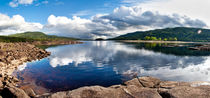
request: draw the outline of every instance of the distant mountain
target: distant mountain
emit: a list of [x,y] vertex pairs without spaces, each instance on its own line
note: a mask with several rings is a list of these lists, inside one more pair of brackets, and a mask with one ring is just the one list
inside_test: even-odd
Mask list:
[[40,41],[53,41],[60,40],[58,41],[64,40],[62,41],[68,40],[66,41],[73,40],[79,40],[75,38],[63,37],[52,35],[47,35],[41,32],[26,32],[24,33],[19,33],[6,36],[0,36],[0,42],[25,42]]
[[153,40],[151,39],[160,40],[171,40],[188,41],[194,41],[205,42],[210,41],[210,31],[209,29],[193,28],[181,27],[178,27],[174,28],[158,29],[154,30],[146,31],[138,31],[133,33],[129,33],[124,35],[119,36],[119,37],[113,38],[110,40]]
[[23,33],[19,33],[10,35],[7,37],[13,37],[24,38],[29,39],[42,41],[45,40],[78,40],[76,38],[64,37],[57,36],[53,35],[47,35],[41,32],[27,32]]
[[31,39],[22,38],[14,37],[4,36],[0,36],[0,42],[30,42],[34,40]]

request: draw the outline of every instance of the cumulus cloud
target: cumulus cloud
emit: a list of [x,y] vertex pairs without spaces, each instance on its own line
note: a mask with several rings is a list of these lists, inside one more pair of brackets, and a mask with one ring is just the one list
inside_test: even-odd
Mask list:
[[16,7],[21,4],[22,5],[28,5],[32,4],[34,0],[13,0],[8,4],[12,7]]
[[[207,13],[204,13],[198,9],[202,5],[203,5],[202,9],[206,8],[210,2],[205,2],[208,4],[201,3],[196,0],[185,0],[191,3],[188,3],[182,0],[167,0],[169,1],[161,0],[151,0],[144,2],[139,1],[141,0],[122,0],[122,3],[132,5],[131,7],[122,6],[114,9],[112,13],[106,14],[99,14],[95,15],[88,19],[79,17],[80,16],[88,14],[88,11],[83,11],[73,14],[76,16],[71,17],[50,15],[48,18],[47,23],[42,30],[43,31],[48,33],[53,34],[72,37],[85,38],[106,38],[115,37],[124,34],[137,31],[142,31],[154,29],[158,29],[170,27],[189,27],[204,28],[210,26],[203,22],[203,18],[206,21],[210,21],[208,17],[210,15],[203,15]],[[20,4],[29,5],[27,4],[32,4],[34,0],[13,0],[10,4],[10,6],[16,7]],[[46,0],[42,2],[46,4],[49,2]],[[36,26],[38,25],[42,28],[41,24],[36,23]],[[9,27],[7,26],[2,26],[1,29]],[[35,25],[35,23],[27,23],[31,25]],[[185,4],[189,4],[186,8]],[[39,2],[36,6],[40,5]],[[193,5],[197,5],[196,7]]]
[[180,15],[184,15],[188,16],[192,18],[196,18],[201,19],[207,23],[208,26],[209,25],[210,17],[209,19],[210,13],[205,13],[209,10],[206,9],[210,9],[210,1],[208,0],[202,0],[204,1],[196,0],[149,0],[148,2],[140,3],[142,4],[137,4],[137,6],[141,6],[141,7],[146,9],[149,10],[155,10],[165,14],[175,13],[179,13]]
[[42,29],[43,25],[39,23],[35,23],[27,22],[25,21],[24,17],[23,17],[19,15],[15,15],[11,17],[8,16],[4,14],[0,14],[0,33],[1,35],[5,35],[15,33],[29,31],[38,31]]
[[142,8],[138,6],[128,7],[123,6],[118,8],[117,8],[110,14],[101,15],[99,14],[94,16],[93,15],[91,19],[83,19],[79,17],[75,16],[71,18],[66,17],[62,16],[58,16],[50,15],[48,19],[48,23],[45,27],[46,30],[52,32],[56,34],[60,33],[66,36],[69,36],[83,38],[90,38],[105,37],[103,38],[109,37],[113,37],[124,34],[129,32],[133,32],[139,30],[146,30],[162,28],[171,27],[206,27],[206,25],[203,21],[196,19],[190,19],[192,18],[186,16],[182,16],[178,14],[162,14],[157,11],[146,11],[142,9]]

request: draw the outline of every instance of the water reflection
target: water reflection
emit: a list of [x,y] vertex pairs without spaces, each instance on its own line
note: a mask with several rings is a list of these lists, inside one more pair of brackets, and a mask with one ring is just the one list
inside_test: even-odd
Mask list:
[[52,54],[49,58],[34,62],[23,65],[17,73],[18,76],[22,78],[25,82],[29,81],[34,80],[36,84],[45,88],[50,89],[50,91],[56,91],[74,89],[82,86],[91,85],[96,85],[109,86],[115,84],[119,84],[126,80],[131,79],[127,75],[137,72],[141,76],[154,76],[165,80],[188,81],[210,81],[209,73],[210,69],[210,57],[205,55],[209,54],[209,52],[188,50],[186,46],[178,47],[167,47],[163,44],[148,44],[140,43],[136,44],[130,43],[125,43],[106,41],[94,41],[90,42],[85,42],[84,44],[72,45],[61,46],[49,48],[46,50],[52,52]]
[[[76,66],[85,62],[91,62],[95,64],[95,66],[99,66],[103,67],[105,65],[111,65],[116,67],[120,67],[117,69],[122,69],[120,68],[125,67],[136,66],[141,67],[147,70],[149,70],[161,67],[170,66],[171,69],[174,69],[180,67],[184,68],[185,67],[189,66],[190,64],[197,65],[203,63],[206,59],[206,57],[198,56],[182,56],[170,55],[163,53],[159,52],[155,52],[151,50],[144,49],[144,48],[140,49],[136,49],[132,44],[119,43],[103,41],[99,41],[97,42],[89,42],[82,45],[77,45],[71,46],[73,45],[66,46],[62,46],[58,48],[50,48],[46,50],[48,51],[52,51],[52,56],[49,57],[49,60],[52,67],[62,66],[72,64]],[[183,52],[179,50],[175,50],[181,52]]]

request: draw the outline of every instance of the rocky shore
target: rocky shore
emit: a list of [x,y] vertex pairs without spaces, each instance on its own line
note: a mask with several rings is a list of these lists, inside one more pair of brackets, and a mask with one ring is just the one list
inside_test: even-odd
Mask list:
[[2,89],[1,92],[1,96],[7,98],[28,98],[32,97],[33,98],[209,98],[210,96],[210,83],[208,82],[186,82],[166,81],[162,81],[159,79],[152,77],[142,77],[140,78],[136,78],[132,80],[128,81],[121,85],[115,85],[108,87],[96,86],[82,87],[71,91],[67,91],[59,92],[51,94],[37,95],[31,89],[25,90],[25,91],[16,87],[7,87]]
[[166,81],[162,81],[159,79],[151,77],[142,77],[138,79],[136,78],[132,80],[126,82],[122,85],[115,85],[107,88],[99,86],[83,87],[75,90],[62,92],[58,92],[53,94],[48,94],[40,96],[36,96],[42,98],[209,98],[210,96],[210,83],[208,82],[184,82]]
[[29,62],[34,60],[38,60],[46,57],[50,55],[50,53],[42,49],[36,47],[36,46],[26,43],[0,43],[0,91],[1,95],[8,94],[4,92],[7,88],[13,87],[15,90],[17,85],[15,84],[19,81],[18,80],[17,78],[12,76],[13,71],[20,65],[21,65],[26,62]]
[[60,40],[55,40],[53,41],[35,41],[30,43],[30,44],[37,45],[49,45],[47,46],[52,45],[62,45],[75,44],[80,44],[84,42],[76,41]]
[[65,91],[54,93],[48,93],[41,95],[37,95],[31,88],[27,88],[23,89],[19,88],[17,84],[16,84],[19,80],[11,75],[14,70],[20,65],[21,65],[25,62],[44,58],[50,55],[50,53],[46,51],[28,43],[0,43],[0,94],[0,98],[210,98],[210,82],[187,82],[167,81],[163,81],[159,79],[152,77],[143,77],[135,78],[122,84],[110,86],[111,87],[93,86],[83,87],[70,91]]

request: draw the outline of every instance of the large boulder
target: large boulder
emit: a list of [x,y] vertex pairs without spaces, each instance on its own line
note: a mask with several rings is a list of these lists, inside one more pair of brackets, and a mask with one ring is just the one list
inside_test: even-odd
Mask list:
[[147,87],[152,88],[159,87],[159,85],[161,82],[161,80],[153,77],[148,77],[150,76],[146,77],[141,77],[137,79],[138,78],[133,79],[124,83],[127,85],[135,85],[139,87]]
[[147,76],[149,77],[141,77],[140,80],[141,84],[145,87],[153,88],[158,87],[161,81],[161,80],[157,78],[151,77]]
[[29,88],[25,88],[23,89],[27,95],[31,97],[35,97],[36,95],[36,93],[32,90],[34,89]]
[[135,79],[133,79],[124,83],[124,84],[129,85],[134,85],[138,87],[143,87],[143,86],[136,77]]
[[175,87],[171,89],[159,89],[159,93],[162,97],[167,98],[210,98],[210,88],[209,86],[203,87],[202,86],[198,87],[181,86],[180,86],[176,87]]
[[168,89],[173,88],[179,86],[191,86],[191,84],[187,82],[183,82],[169,81],[163,81],[159,83],[159,87],[162,88],[167,88]]
[[161,98],[161,97],[157,91],[158,90],[147,88],[140,88],[134,85],[127,86],[117,85],[115,86],[114,86],[107,88],[99,86],[83,87],[72,91],[62,92],[55,93],[51,95],[46,96],[42,96],[42,98],[44,97],[45,98],[140,98],[138,97],[145,98]]
[[131,95],[132,97],[133,98],[162,98],[159,94],[156,89],[146,88],[140,88],[134,85],[128,85],[130,86],[125,86],[127,87],[123,88],[124,92],[125,92]]
[[[115,89],[111,88],[106,88],[98,86],[94,86],[90,87],[83,87],[72,91],[62,92],[55,93],[47,97],[50,98],[103,98],[101,97],[106,98],[120,98],[117,96],[127,96],[125,95],[121,95],[120,92],[116,92]],[[128,96],[127,98],[129,98]]]

